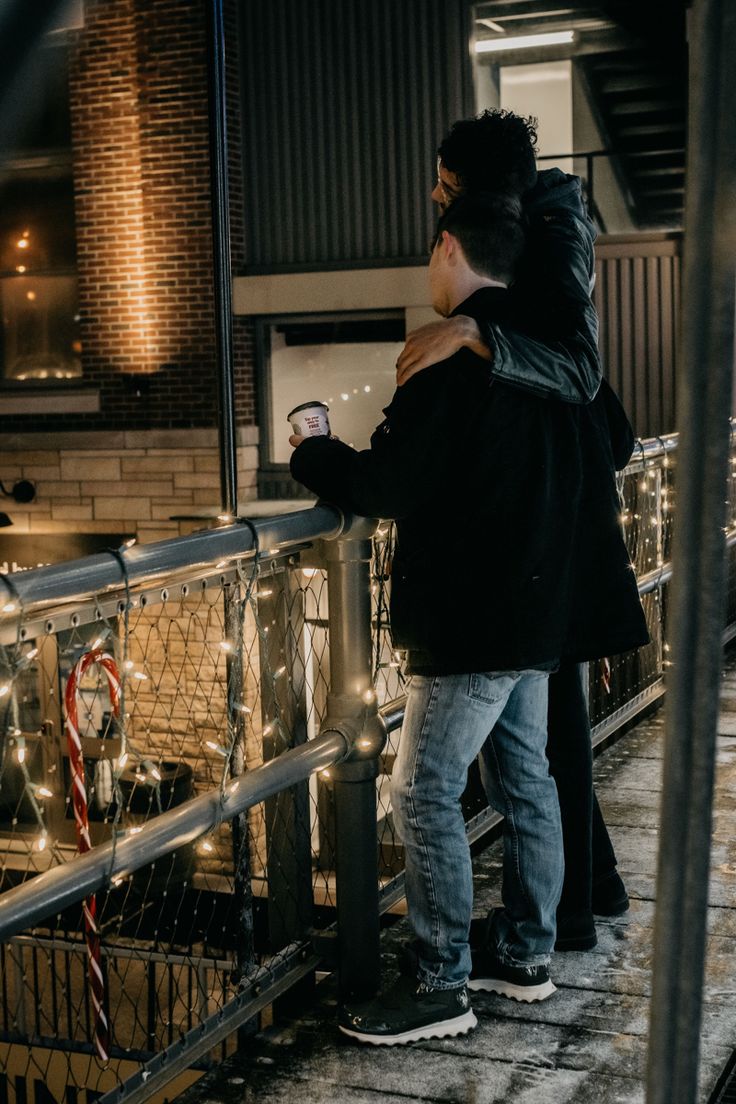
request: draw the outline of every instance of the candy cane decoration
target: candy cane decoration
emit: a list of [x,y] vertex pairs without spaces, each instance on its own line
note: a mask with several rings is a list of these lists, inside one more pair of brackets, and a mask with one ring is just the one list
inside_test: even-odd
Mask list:
[[610,661],[606,656],[600,660],[601,670],[601,681],[605,691],[607,694],[611,694],[611,688],[612,670]]
[[[90,667],[96,666],[104,672],[107,678],[113,715],[120,716],[120,678],[113,657],[99,648],[94,648],[82,656],[73,669],[68,679],[65,693],[66,729],[72,776],[72,797],[79,854],[84,854],[91,849],[83,755],[78,724],[79,686]],[[96,920],[96,897],[92,893],[83,904],[91,995],[95,1013],[95,1045],[98,1056],[105,1063],[109,1057],[109,1028],[105,1007],[105,983],[102,969],[101,942]]]

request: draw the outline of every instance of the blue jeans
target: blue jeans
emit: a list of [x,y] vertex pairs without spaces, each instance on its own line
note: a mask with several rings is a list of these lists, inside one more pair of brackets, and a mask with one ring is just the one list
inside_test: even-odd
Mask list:
[[392,800],[396,825],[406,850],[406,889],[410,920],[419,944],[419,978],[438,988],[455,988],[465,983],[471,966],[468,936],[472,907],[472,867],[460,801],[470,763],[481,752],[485,785],[491,805],[504,815],[503,909],[494,912],[491,938],[501,959],[511,964],[545,964],[555,942],[555,915],[563,878],[562,840],[557,792],[546,760],[548,675],[539,671],[519,671],[412,678],[399,750],[392,777]]

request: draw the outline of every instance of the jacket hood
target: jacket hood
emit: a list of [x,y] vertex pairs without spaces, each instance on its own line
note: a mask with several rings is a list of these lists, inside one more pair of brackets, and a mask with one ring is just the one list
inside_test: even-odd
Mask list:
[[582,184],[579,177],[565,173],[557,167],[539,171],[534,187],[524,197],[524,207],[528,216],[543,213],[549,208],[564,209],[582,219],[586,219],[587,213],[582,192]]

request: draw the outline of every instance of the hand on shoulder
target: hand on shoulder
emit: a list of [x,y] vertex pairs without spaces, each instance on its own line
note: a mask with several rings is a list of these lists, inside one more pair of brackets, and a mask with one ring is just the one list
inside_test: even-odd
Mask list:
[[480,329],[474,319],[464,315],[458,315],[453,317],[426,324],[409,333],[404,348],[398,357],[396,378],[398,387],[403,386],[412,376],[428,367],[452,356],[465,345],[485,359],[490,359],[491,354],[481,337]]

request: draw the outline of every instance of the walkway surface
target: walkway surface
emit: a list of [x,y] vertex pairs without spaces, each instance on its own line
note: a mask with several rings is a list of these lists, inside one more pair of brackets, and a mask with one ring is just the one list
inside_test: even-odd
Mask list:
[[[663,727],[662,710],[605,752],[595,763],[596,785],[631,899],[631,909],[624,917],[598,923],[599,944],[593,951],[554,956],[552,973],[559,992],[545,1003],[525,1006],[491,994],[472,994],[479,1026],[466,1037],[388,1048],[361,1047],[340,1036],[334,1025],[334,995],[326,985],[319,1006],[293,1024],[268,1029],[254,1037],[247,1050],[232,1057],[178,1098],[177,1104],[243,1104],[260,1101],[306,1104],[440,1104],[643,1104],[644,1089]],[[709,917],[709,939],[701,1054],[701,1102],[705,1102],[736,1043],[736,659],[731,655],[724,674],[719,746]],[[475,860],[476,913],[499,901],[500,845],[496,843]],[[385,972],[393,969],[396,945],[408,935],[404,919],[383,935]]]

